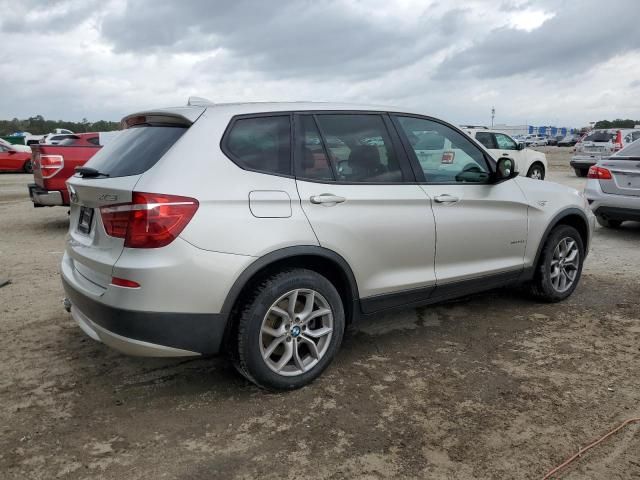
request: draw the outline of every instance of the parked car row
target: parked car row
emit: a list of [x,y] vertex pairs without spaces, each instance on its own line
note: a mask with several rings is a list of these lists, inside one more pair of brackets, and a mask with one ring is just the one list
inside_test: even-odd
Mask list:
[[582,138],[579,142],[575,144],[575,153],[570,162],[577,176],[582,177],[586,177],[590,167],[596,164],[602,159],[610,156],[636,140],[640,139],[640,129],[598,129],[590,132]]

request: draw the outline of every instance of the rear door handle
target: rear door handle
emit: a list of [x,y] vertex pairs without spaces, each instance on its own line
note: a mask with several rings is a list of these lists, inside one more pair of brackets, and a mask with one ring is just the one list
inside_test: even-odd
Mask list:
[[312,204],[336,204],[345,202],[347,198],[327,193],[322,194],[309,197]]
[[447,194],[443,194],[434,197],[434,201],[438,203],[454,203],[459,201],[458,197]]

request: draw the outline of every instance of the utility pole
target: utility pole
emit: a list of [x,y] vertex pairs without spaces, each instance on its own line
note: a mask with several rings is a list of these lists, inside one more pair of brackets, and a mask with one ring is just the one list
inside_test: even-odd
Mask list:
[[493,106],[492,105],[491,114],[491,128],[493,128],[494,124],[495,111],[495,107]]

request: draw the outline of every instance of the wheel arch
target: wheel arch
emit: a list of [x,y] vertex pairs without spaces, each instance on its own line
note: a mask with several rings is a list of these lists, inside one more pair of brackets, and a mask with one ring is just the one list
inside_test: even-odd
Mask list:
[[235,327],[235,314],[242,301],[255,285],[268,276],[278,271],[291,268],[305,268],[316,272],[324,276],[333,283],[341,297],[345,313],[345,322],[347,326],[359,317],[359,294],[355,277],[349,265],[343,257],[331,250],[322,247],[309,245],[288,247],[271,252],[259,258],[245,269],[238,277],[229,291],[222,308],[222,312],[227,320],[224,339],[226,345]]
[[585,213],[581,210],[577,208],[568,208],[555,215],[544,232],[540,242],[537,248],[534,264],[534,268],[537,268],[543,248],[552,230],[559,225],[566,225],[574,227],[579,233],[583,243],[585,255],[585,258],[588,251],[590,237],[589,226],[589,222]]

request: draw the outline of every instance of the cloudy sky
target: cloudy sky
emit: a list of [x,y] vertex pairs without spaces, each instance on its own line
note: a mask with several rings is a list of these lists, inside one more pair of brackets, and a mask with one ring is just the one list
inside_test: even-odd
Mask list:
[[406,106],[459,123],[489,123],[491,106],[496,107],[496,123],[524,123],[578,126],[600,119],[622,117],[640,118],[640,0],[465,0],[329,0],[323,1],[165,0],[0,0],[0,119],[38,115],[54,119],[118,120],[126,114],[143,108],[184,104],[189,95],[204,96],[216,102],[277,100],[345,101]]

